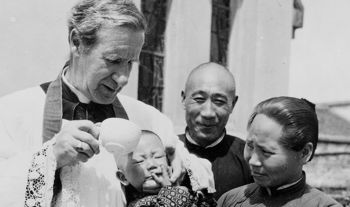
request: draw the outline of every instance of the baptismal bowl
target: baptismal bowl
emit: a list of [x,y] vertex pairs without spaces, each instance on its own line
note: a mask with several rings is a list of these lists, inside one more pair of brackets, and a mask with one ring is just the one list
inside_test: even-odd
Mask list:
[[136,147],[140,139],[141,135],[141,130],[138,125],[128,120],[119,118],[108,118],[101,123],[100,128],[100,132],[99,139],[102,145],[105,149],[111,153],[116,154],[126,154],[132,152]]

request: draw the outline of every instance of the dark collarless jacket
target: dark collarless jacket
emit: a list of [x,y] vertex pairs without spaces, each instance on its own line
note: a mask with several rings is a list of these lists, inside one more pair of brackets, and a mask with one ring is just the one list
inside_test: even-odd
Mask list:
[[293,185],[286,188],[280,190],[274,189],[270,189],[270,194],[265,188],[258,185],[254,183],[250,184],[231,190],[223,195],[218,202],[218,207],[229,207],[233,206],[242,207],[341,207],[341,205],[324,193],[306,184],[305,174],[302,179],[297,183]]

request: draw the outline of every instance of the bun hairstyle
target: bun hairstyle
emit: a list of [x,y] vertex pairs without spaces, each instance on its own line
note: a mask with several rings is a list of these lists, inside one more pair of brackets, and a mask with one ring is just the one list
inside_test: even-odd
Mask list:
[[254,119],[258,114],[262,114],[272,119],[278,123],[282,126],[282,136],[280,139],[280,144],[286,148],[291,150],[298,151],[302,150],[309,141],[313,144],[313,149],[312,154],[309,161],[313,158],[315,150],[317,146],[318,138],[318,122],[317,115],[315,109],[315,104],[303,98],[301,99],[296,98],[292,97],[281,96],[268,99],[260,103],[255,107],[253,112],[250,117],[247,127],[249,129]]

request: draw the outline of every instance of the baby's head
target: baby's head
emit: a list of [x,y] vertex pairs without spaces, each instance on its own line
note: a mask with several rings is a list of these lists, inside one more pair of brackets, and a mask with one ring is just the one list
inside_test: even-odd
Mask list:
[[126,155],[120,157],[117,161],[118,169],[117,176],[121,183],[126,186],[131,184],[138,192],[156,194],[163,187],[164,183],[170,183],[169,179],[167,157],[166,159],[165,149],[160,138],[154,132],[143,130],[139,143],[134,151]]

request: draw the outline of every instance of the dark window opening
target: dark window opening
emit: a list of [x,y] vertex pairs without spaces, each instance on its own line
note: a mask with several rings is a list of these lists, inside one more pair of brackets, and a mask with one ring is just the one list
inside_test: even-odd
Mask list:
[[211,44],[210,61],[219,63],[226,66],[227,62],[227,52],[229,40],[230,30],[230,0],[212,0],[212,12],[211,35]]
[[164,82],[163,84],[164,50],[164,37],[166,25],[167,0],[149,0],[141,2],[141,10],[145,16],[148,23],[148,31],[146,31],[145,43],[140,55],[139,75],[138,88],[138,99],[146,103],[155,107],[160,110],[162,110],[163,94]]

